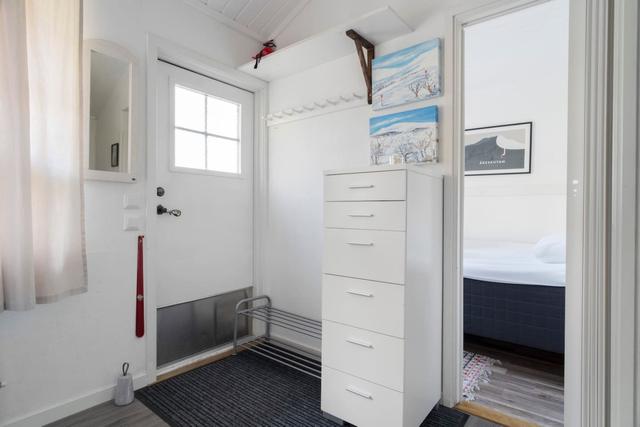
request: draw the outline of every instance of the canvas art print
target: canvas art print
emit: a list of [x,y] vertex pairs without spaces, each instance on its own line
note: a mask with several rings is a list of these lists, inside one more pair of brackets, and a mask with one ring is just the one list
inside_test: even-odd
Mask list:
[[437,105],[423,108],[370,118],[370,147],[371,165],[388,164],[392,161],[405,163],[436,162],[438,154],[438,112]]
[[374,59],[372,66],[372,106],[374,110],[378,110],[390,107],[423,100],[441,95],[440,62],[440,39],[433,39]]
[[465,130],[464,144],[465,148],[465,175],[486,175],[531,173],[531,138],[532,122],[521,123],[479,128]]

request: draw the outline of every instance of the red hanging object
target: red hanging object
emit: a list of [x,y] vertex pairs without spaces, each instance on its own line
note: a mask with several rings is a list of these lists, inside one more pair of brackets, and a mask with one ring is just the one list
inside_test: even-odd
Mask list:
[[137,267],[136,304],[136,322],[135,329],[136,337],[144,337],[144,295],[143,254],[143,242],[144,236],[140,235],[138,238]]

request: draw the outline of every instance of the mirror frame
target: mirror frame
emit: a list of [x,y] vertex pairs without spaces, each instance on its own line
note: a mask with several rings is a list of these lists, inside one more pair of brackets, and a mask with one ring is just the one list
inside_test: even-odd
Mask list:
[[[137,134],[138,112],[136,92],[138,88],[138,70],[136,57],[126,49],[112,42],[100,39],[89,39],[83,41],[83,140],[83,166],[84,178],[88,180],[95,180],[117,182],[134,183],[138,182],[134,167],[136,162]],[[91,55],[92,51],[113,57],[129,64],[129,115],[128,138],[126,172],[120,172],[97,170],[90,169],[90,115],[91,77]]]

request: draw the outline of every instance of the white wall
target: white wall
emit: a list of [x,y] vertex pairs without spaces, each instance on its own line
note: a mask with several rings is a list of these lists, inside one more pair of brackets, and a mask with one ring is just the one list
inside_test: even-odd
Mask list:
[[465,177],[465,239],[529,242],[535,242],[545,235],[565,232],[566,208],[568,72],[568,36],[569,2],[565,0],[556,0],[468,27],[465,32],[465,128],[471,128],[532,121],[533,125],[531,174],[472,176]]
[[[122,232],[123,213],[122,206],[124,193],[144,193],[145,159],[144,78],[136,95],[140,120],[135,126],[137,184],[86,182],[86,225],[89,280],[89,292],[49,305],[39,305],[35,310],[24,312],[3,312],[0,316],[0,377],[8,386],[0,390],[0,426],[21,421],[20,425],[40,425],[108,398],[123,361],[129,361],[135,377],[145,377],[145,340],[134,337],[134,315],[137,232]],[[178,0],[84,0],[84,38],[102,38],[118,43],[130,50],[138,59],[143,78],[144,72],[146,33],[150,32],[173,41],[224,63],[235,66],[246,61],[258,46],[254,41],[217,23]]]
[[[447,174],[451,169],[452,100],[451,51],[451,24],[453,14],[490,2],[491,0],[436,0],[428,2],[429,17],[415,24],[415,32],[375,47],[377,56],[436,37],[443,38],[444,60],[444,93],[442,97],[373,113],[369,105],[271,127],[269,131],[269,180],[268,187],[269,223],[267,239],[267,253],[264,289],[274,299],[274,304],[315,318],[320,318],[322,242],[322,171],[328,169],[356,167],[369,164],[369,117],[431,105],[439,105],[441,163],[437,167]],[[354,54],[286,78],[271,82],[269,91],[270,109],[276,111],[332,96],[364,89],[364,82],[357,58]],[[343,12],[365,13],[380,6],[377,2],[353,1]],[[313,1],[310,9],[302,12],[301,19],[310,25],[315,6]]]

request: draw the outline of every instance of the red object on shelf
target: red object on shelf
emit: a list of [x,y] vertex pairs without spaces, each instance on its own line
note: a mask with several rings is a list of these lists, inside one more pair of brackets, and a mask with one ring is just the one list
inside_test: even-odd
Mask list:
[[264,43],[263,42],[263,47],[261,51],[257,53],[254,57],[251,58],[255,59],[255,62],[254,69],[257,69],[261,59],[275,51],[276,47],[275,42],[274,44],[273,40],[270,40]]
[[140,235],[138,238],[137,267],[136,299],[136,322],[135,329],[136,337],[144,337],[144,283],[143,265],[144,267],[143,258],[143,244],[144,236]]

